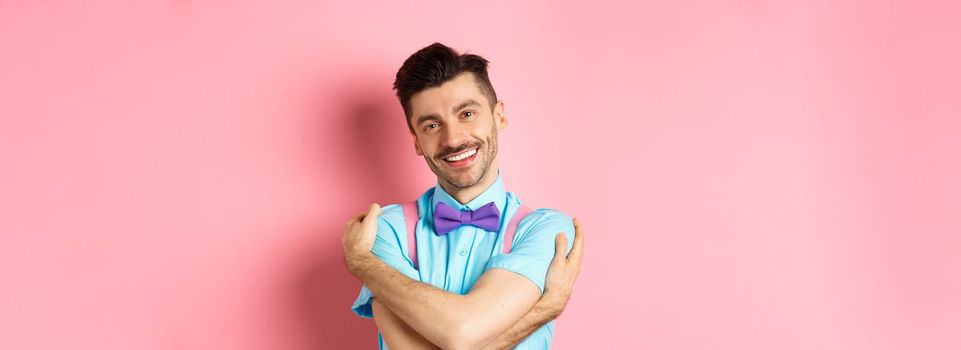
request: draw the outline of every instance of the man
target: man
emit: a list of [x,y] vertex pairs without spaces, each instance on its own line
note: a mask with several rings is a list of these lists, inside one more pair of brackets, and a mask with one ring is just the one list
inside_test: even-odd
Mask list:
[[[380,349],[505,349],[547,349],[552,341],[553,321],[565,307],[579,270],[583,238],[575,221],[561,212],[551,209],[535,209],[516,224],[513,239],[505,238],[509,222],[521,207],[520,198],[504,189],[497,163],[497,135],[507,124],[503,102],[497,99],[487,73],[488,60],[476,55],[460,54],[438,42],[418,51],[407,59],[397,73],[394,85],[414,140],[414,150],[437,176],[437,185],[425,192],[416,202],[416,214],[409,213],[414,206],[389,205],[381,209],[377,204],[348,221],[343,238],[346,263],[350,271],[365,283],[351,310],[363,317],[373,317],[379,329],[378,337]],[[414,227],[415,238],[412,248],[407,227]],[[484,215],[484,223],[470,221]],[[572,244],[566,236],[575,231]]]

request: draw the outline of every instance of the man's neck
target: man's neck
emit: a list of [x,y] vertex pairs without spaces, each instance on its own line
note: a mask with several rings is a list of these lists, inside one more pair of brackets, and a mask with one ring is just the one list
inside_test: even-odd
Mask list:
[[496,165],[494,165],[484,174],[479,182],[472,186],[464,188],[458,188],[442,180],[439,182],[443,189],[460,204],[464,205],[476,198],[491,186],[496,181],[498,173]]

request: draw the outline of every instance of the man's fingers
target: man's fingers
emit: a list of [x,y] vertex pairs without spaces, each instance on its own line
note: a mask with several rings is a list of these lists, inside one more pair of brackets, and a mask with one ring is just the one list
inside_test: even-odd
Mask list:
[[346,225],[348,226],[352,224],[353,223],[360,223],[366,214],[366,212],[362,212],[355,215],[349,219]]
[[380,206],[376,203],[372,204],[367,212],[363,214],[364,216],[362,220],[362,224],[366,226],[372,225],[376,225],[377,218],[381,214],[381,210]]
[[575,235],[573,247],[571,251],[567,256],[568,260],[580,263],[579,262],[581,259],[583,253],[584,231],[579,221],[574,217],[573,222],[575,229]]
[[566,235],[562,232],[558,232],[555,237],[555,255],[554,259],[559,260],[564,259],[567,251],[567,240]]

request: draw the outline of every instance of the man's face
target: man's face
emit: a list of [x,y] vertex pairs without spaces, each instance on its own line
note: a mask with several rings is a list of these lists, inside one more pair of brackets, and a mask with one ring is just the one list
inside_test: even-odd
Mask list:
[[473,73],[463,73],[453,79],[439,86],[430,88],[413,95],[410,100],[411,121],[414,131],[416,152],[425,158],[428,165],[439,179],[456,188],[467,188],[475,185],[486,175],[493,171],[491,167],[494,163],[497,152],[497,131],[507,126],[502,102],[497,102],[492,111],[488,98],[484,96],[475,81]]

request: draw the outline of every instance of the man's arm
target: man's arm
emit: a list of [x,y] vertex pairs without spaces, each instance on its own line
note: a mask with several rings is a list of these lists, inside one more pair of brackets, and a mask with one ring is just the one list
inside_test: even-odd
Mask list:
[[470,292],[466,295],[450,293],[428,284],[412,280],[370,254],[355,257],[352,270],[374,293],[376,297],[416,331],[431,342],[445,349],[474,348],[489,342],[516,322],[537,302],[539,289],[524,277],[503,269],[493,269],[482,275]]
[[[575,218],[574,225],[576,234],[573,247],[569,254],[564,255],[567,245],[566,236],[562,234],[555,235],[555,255],[549,269],[545,287],[545,292],[531,310],[505,332],[501,334],[493,341],[482,348],[495,350],[511,348],[547,323],[560,315],[568,301],[576,278],[579,273],[583,242],[583,231]],[[390,347],[401,349],[436,349],[436,347],[413,330],[390,310],[375,300],[375,318],[383,336]]]
[[498,350],[511,348],[548,322],[560,316],[566,306],[572,292],[574,284],[580,272],[583,253],[584,232],[577,219],[573,219],[575,234],[573,247],[565,257],[567,241],[565,234],[556,234],[555,239],[555,255],[552,261],[547,274],[544,293],[532,309],[519,321],[512,326],[509,330],[502,334],[493,342],[484,347],[485,350]]
[[371,253],[380,208],[375,203],[367,213],[360,214],[348,222],[344,237],[345,258],[350,271],[362,280],[378,299],[418,333],[431,342],[443,348],[475,348],[488,343],[505,331],[534,306],[540,294],[539,287],[523,276],[503,269],[492,269],[482,275],[467,295],[450,293],[428,284],[415,281],[387,265]]
[[440,349],[415,331],[375,297],[372,300],[372,306],[375,322],[388,348],[402,350],[419,349]]
[[[510,349],[548,322],[554,319],[559,315],[563,305],[559,306],[557,298],[542,297],[526,315],[509,329],[481,349],[490,350]],[[391,349],[439,349],[436,345],[432,344],[403,321],[387,307],[374,298],[373,300],[374,318],[383,338]]]
[[535,305],[525,316],[505,332],[500,335],[492,342],[481,348],[487,350],[494,350],[509,349],[522,341],[544,325],[557,317],[559,313],[556,302],[542,298]]

